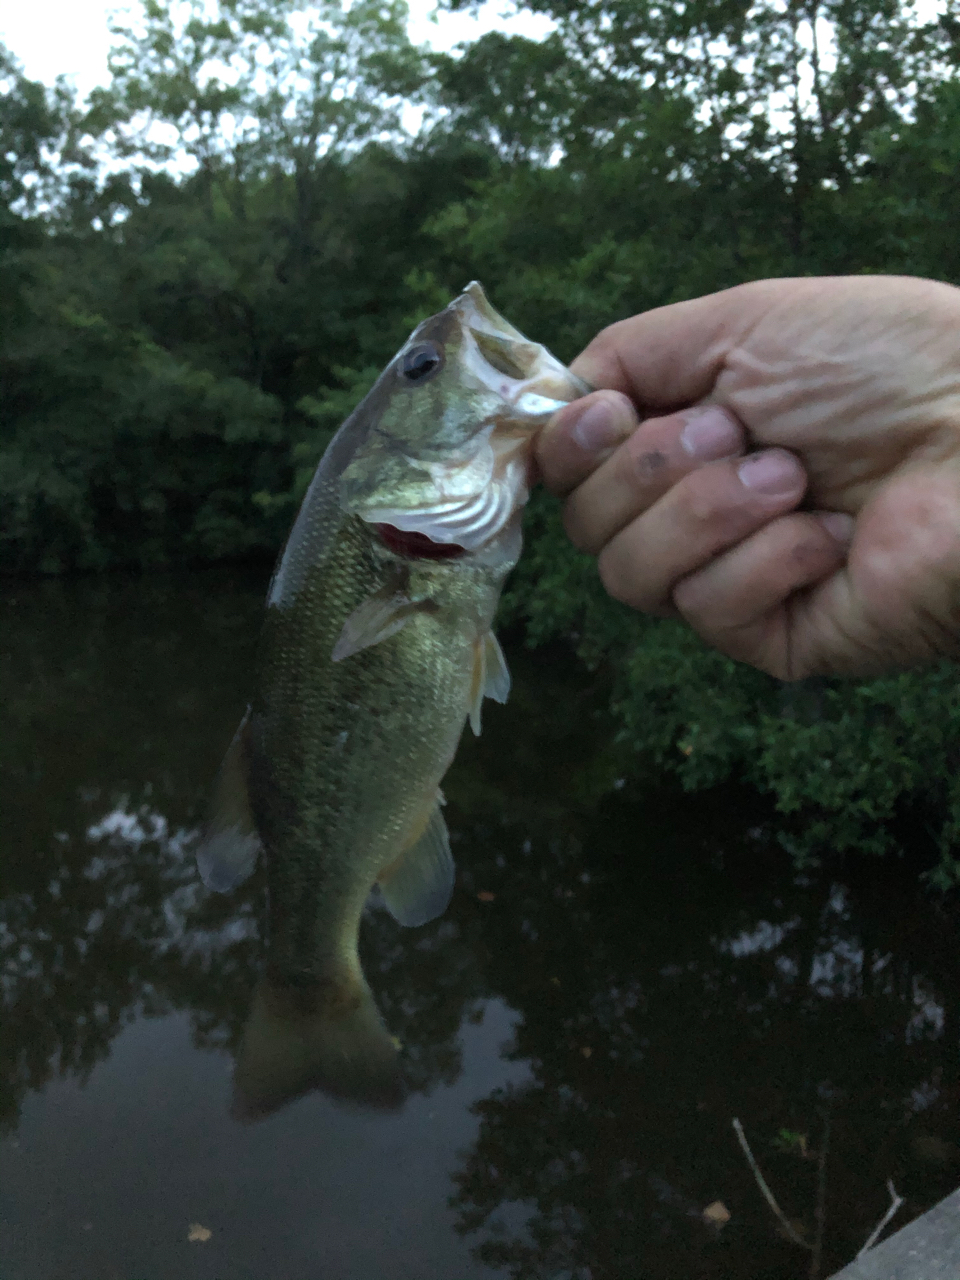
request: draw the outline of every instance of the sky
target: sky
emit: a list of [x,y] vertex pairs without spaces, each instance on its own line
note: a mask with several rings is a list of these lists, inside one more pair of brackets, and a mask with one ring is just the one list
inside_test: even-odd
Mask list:
[[[82,95],[106,81],[109,44],[108,19],[111,13],[127,7],[113,0],[8,0],[0,6],[0,38],[21,62],[28,77],[51,84],[61,73],[71,77]],[[508,0],[489,0],[476,20],[465,14],[442,13],[436,23],[430,20],[435,0],[409,0],[411,15],[410,31],[412,39],[446,51],[460,41],[474,38],[494,28],[537,38],[546,33],[549,20],[529,14],[504,17],[513,7]]]

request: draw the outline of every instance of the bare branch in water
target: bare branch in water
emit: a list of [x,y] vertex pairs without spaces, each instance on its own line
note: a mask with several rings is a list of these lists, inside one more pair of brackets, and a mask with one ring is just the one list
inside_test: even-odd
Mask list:
[[891,1199],[891,1203],[886,1212],[856,1256],[859,1259],[874,1246],[882,1232],[892,1219],[903,1203],[903,1199],[896,1191],[891,1179],[886,1183]]
[[811,1244],[798,1234],[783,1213],[762,1174],[753,1155],[741,1124],[738,1118],[734,1118],[732,1123],[742,1149],[761,1192],[782,1226],[785,1232],[792,1241],[804,1248],[812,1249]]

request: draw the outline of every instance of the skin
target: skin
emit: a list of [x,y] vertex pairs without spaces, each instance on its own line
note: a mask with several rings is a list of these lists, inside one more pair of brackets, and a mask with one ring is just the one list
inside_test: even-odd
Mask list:
[[557,412],[538,442],[538,464],[546,486],[565,497],[564,522],[573,544],[597,556],[600,575],[611,596],[649,614],[681,617],[718,650],[787,681],[818,674],[865,676],[957,654],[960,643],[960,289],[904,276],[763,280],[640,315],[605,328],[571,366],[599,390]]

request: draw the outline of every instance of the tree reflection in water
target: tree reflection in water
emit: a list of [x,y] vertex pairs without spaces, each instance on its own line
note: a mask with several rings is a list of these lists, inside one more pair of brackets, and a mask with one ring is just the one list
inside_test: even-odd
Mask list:
[[[862,868],[855,888],[825,879],[788,876],[780,859],[744,847],[741,800],[716,795],[697,802],[651,792],[642,802],[608,799],[579,823],[531,832],[521,821],[501,841],[502,857],[483,860],[478,837],[471,872],[497,895],[487,937],[489,985],[521,1014],[509,1055],[530,1064],[531,1082],[496,1091],[476,1104],[481,1135],[456,1176],[460,1228],[474,1239],[477,1256],[517,1277],[729,1276],[738,1264],[746,1274],[807,1275],[810,1257],[780,1237],[735,1143],[730,1120],[739,1115],[796,1228],[813,1242],[818,1148],[830,1112],[824,1274],[852,1258],[887,1205],[885,1183],[891,1176],[915,1213],[951,1190],[960,1174],[956,1005],[959,982],[955,911],[940,912],[916,893],[909,878],[877,864]],[[702,1209],[719,1198],[735,1216],[720,1234],[703,1221]],[[781,1129],[805,1139],[779,1139]]]
[[[780,1237],[734,1142],[730,1118],[739,1115],[783,1205],[802,1233],[813,1233],[818,1148],[830,1112],[824,1274],[853,1255],[884,1208],[890,1176],[915,1213],[951,1190],[960,1174],[956,1002],[959,985],[955,910],[924,901],[912,875],[884,863],[848,870],[841,879],[795,876],[774,850],[766,812],[743,793],[684,798],[657,781],[617,789],[617,759],[581,672],[562,655],[514,655],[515,697],[462,751],[445,787],[459,887],[447,916],[418,931],[402,931],[374,901],[363,926],[363,962],[390,1030],[401,1039],[412,1087],[424,1093],[458,1079],[461,1029],[497,997],[517,1012],[515,1037],[502,1054],[528,1066],[529,1078],[475,1102],[480,1134],[456,1173],[453,1203],[477,1257],[518,1277],[805,1275],[809,1257]],[[85,1078],[132,1019],[188,1010],[197,1047],[237,1047],[256,974],[262,924],[263,875],[227,898],[203,891],[191,853],[212,775],[249,689],[263,582],[221,573],[149,582],[129,579],[14,586],[4,604],[6,732],[2,740],[4,849],[0,944],[3,960],[2,1119],[13,1127],[22,1098],[59,1072]],[[703,1223],[702,1208],[720,1198],[733,1216],[722,1232]]]
[[13,584],[3,601],[7,676],[3,691],[7,729],[2,739],[3,898],[0,934],[4,971],[3,1010],[6,1033],[0,1041],[3,1124],[14,1124],[25,1090],[39,1088],[56,1072],[86,1077],[125,1024],[137,1016],[155,1017],[175,1009],[191,1009],[198,1044],[235,1042],[257,955],[260,887],[253,883],[230,902],[202,893],[190,854],[210,777],[222,748],[224,726],[242,707],[242,687],[252,661],[258,610],[256,595],[245,580],[198,575],[194,580],[148,582],[131,579]]

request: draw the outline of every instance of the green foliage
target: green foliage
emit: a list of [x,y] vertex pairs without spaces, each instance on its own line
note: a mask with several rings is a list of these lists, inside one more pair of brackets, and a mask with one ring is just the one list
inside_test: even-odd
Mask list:
[[[328,1],[308,9],[291,0],[222,0],[216,5],[151,0],[116,34],[111,83],[83,111],[65,84],[49,89],[26,80],[5,51],[0,58],[0,225],[3,235],[0,299],[0,528],[7,571],[51,573],[273,555],[327,442],[411,327],[476,277],[512,321],[568,359],[601,327],[623,315],[767,275],[896,270],[960,282],[955,212],[960,200],[960,0],[945,0],[936,13],[893,0],[813,4],[531,0],[555,25],[544,42],[491,33],[451,57],[411,46],[401,0]],[[777,835],[801,861],[829,852],[923,849],[941,888],[960,878],[959,704],[953,667],[858,684],[817,681],[792,690],[708,651],[678,624],[640,619],[605,596],[591,561],[566,544],[555,502],[537,494],[528,512],[528,547],[503,611],[534,643],[571,639],[589,665],[606,671],[628,768],[669,767],[690,792],[742,779],[773,795],[784,819]]]
[[744,780],[772,796],[784,820],[776,836],[801,865],[824,856],[848,853],[898,854],[911,849],[928,865],[931,882],[941,889],[960,883],[960,679],[953,663],[865,682],[813,679],[786,686],[707,647],[682,623],[640,617],[605,597],[592,561],[570,549],[562,534],[555,504],[541,497],[530,506],[531,547],[524,556],[505,601],[504,620],[525,623],[529,641],[539,645],[555,637],[573,638],[581,654],[591,665],[605,664],[610,672],[612,709],[619,725],[619,739],[638,772],[645,759],[676,774],[685,790],[695,792]]
[[[53,95],[10,71],[0,124],[18,161],[6,179],[8,237],[0,357],[3,382],[2,536],[7,570],[45,572],[196,561],[274,552],[337,415],[392,353],[423,292],[415,267],[428,253],[420,222],[483,167],[484,158],[452,145],[402,154],[384,140],[397,126],[398,95],[414,85],[420,63],[404,32],[402,6],[353,5],[346,15],[331,4],[295,39],[289,8],[229,5],[215,22],[152,2],[114,53],[114,85],[97,95],[86,120],[127,169],[99,186],[62,184],[58,194],[37,167],[73,121],[59,89]],[[25,217],[42,177],[47,194],[42,216]],[[271,70],[265,85],[253,84],[265,48]],[[217,59],[234,70],[230,85],[217,80]],[[181,177],[154,167],[176,157]],[[160,122],[172,129],[173,142],[155,140]]]
[[3,352],[3,378],[17,389],[4,405],[4,464],[0,475],[5,563],[8,569],[58,572],[66,568],[101,569],[117,563],[166,564],[188,559],[211,559],[269,548],[274,540],[246,519],[251,479],[278,482],[284,472],[278,400],[237,377],[193,366],[135,330],[121,327],[84,306],[84,300],[70,293],[62,272],[37,272],[21,295],[22,326],[7,334]]
[[804,1133],[782,1128],[773,1140],[771,1145],[783,1152],[797,1155],[805,1159],[811,1155],[808,1144],[808,1136]]
[[295,468],[292,490],[278,495],[257,495],[257,501],[294,505],[299,503],[306,492],[317,465],[336,431],[370,389],[380,373],[379,366],[368,366],[359,370],[335,368],[331,371],[341,385],[325,388],[313,396],[304,396],[298,403],[298,408],[313,425],[312,430],[294,446],[292,452]]

